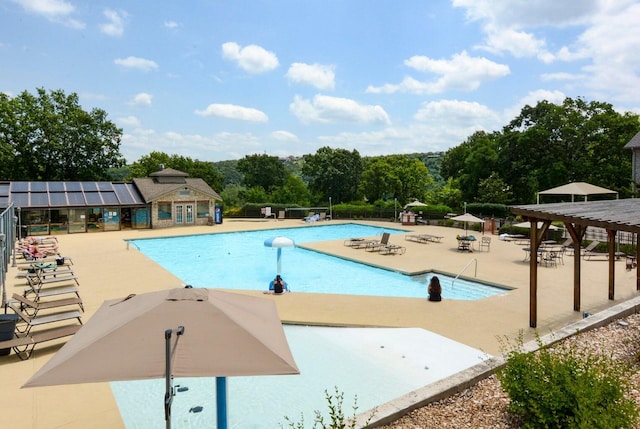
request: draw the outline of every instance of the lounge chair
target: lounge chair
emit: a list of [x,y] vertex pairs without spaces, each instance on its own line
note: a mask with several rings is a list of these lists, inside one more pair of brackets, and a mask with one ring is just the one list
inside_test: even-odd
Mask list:
[[278,213],[278,215],[277,220],[282,221],[280,220],[285,220],[285,214],[286,216],[285,210],[280,210]]
[[74,319],[78,320],[79,324],[82,324],[81,317],[81,313],[77,310],[64,311],[35,316],[35,317],[30,316],[22,311],[17,306],[10,303],[9,305],[19,317],[19,319],[16,325],[16,331],[24,334],[28,334],[34,326],[38,326],[53,323]]
[[381,247],[379,251],[380,253],[385,255],[396,254],[404,254],[406,251],[406,247],[401,246],[392,244],[388,244],[388,245]]
[[609,252],[596,252],[595,249],[600,243],[599,241],[593,241],[586,247],[582,250],[582,255],[585,260],[590,260],[595,257],[602,257],[606,259],[608,259],[609,254],[607,253]]
[[79,324],[72,325],[60,326],[26,334],[16,334],[13,339],[2,341],[0,341],[0,349],[12,348],[21,360],[29,359],[33,352],[37,344],[73,335],[83,326]]
[[84,312],[84,309],[82,299],[78,296],[47,301],[34,301],[28,298],[15,293],[14,293],[12,297],[13,302],[8,303],[14,305],[20,304],[18,308],[30,317],[36,317],[39,311],[42,310],[57,308],[73,305],[78,305],[80,309]]
[[389,244],[388,241],[389,241],[390,233],[386,232],[384,232],[381,239],[377,242],[376,240],[368,242],[365,248],[366,251],[373,252],[378,251]]
[[424,244],[429,242],[430,241],[426,235],[418,234],[409,234],[405,236],[405,240]]

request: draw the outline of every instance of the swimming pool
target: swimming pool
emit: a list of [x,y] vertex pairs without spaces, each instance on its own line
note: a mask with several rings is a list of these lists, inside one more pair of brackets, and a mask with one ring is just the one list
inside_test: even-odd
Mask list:
[[[375,227],[353,223],[347,224],[329,225],[244,232],[239,232],[134,240],[128,242],[186,283],[198,287],[244,290],[266,290],[276,271],[277,249],[265,247],[264,240],[276,236],[283,236],[293,239],[297,244],[357,237],[368,237],[380,235],[384,232],[395,234],[406,232],[400,229]],[[425,298],[427,284],[434,273],[411,276],[296,247],[282,249],[282,274],[292,292],[301,292],[420,298]],[[436,273],[440,279],[445,299],[473,300],[507,293],[506,289],[462,279],[454,280],[446,275]]]
[[[288,427],[284,418],[288,416],[293,422],[298,422],[302,413],[307,427],[312,427],[315,409],[322,412],[326,420],[329,413],[324,391],[333,394],[336,388],[344,394],[343,411],[347,417],[353,415],[354,399],[357,395],[358,414],[468,368],[490,357],[480,351],[420,328],[338,328],[285,325],[285,331],[291,350],[300,370],[301,375],[249,377],[227,377],[229,428],[267,428]],[[163,403],[164,379],[129,382],[114,382],[110,384],[127,429],[142,429],[164,427]],[[172,423],[174,428],[216,428],[215,378],[176,378],[173,386],[188,387],[187,391],[177,393],[172,406]],[[204,407],[200,413],[188,412],[195,406]]]

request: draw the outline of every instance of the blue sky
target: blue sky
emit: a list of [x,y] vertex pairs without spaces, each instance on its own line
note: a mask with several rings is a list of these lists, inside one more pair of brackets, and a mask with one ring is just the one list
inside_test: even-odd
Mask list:
[[324,146],[357,150],[364,156],[448,150],[478,130],[500,130],[526,106],[543,99],[560,103],[566,96],[611,103],[618,111],[640,113],[640,0],[304,0],[226,0],[154,1],[4,0],[0,5],[0,91],[12,95],[42,87],[78,93],[83,109],[102,108],[123,131],[121,151],[129,163],[155,150],[206,161],[237,159],[255,153],[281,156],[309,154]]

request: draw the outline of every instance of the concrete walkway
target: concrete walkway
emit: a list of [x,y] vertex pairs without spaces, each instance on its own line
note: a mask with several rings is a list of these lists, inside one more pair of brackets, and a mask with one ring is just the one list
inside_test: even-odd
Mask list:
[[[526,341],[534,338],[536,331],[529,327],[529,264],[523,261],[525,254],[521,246],[492,237],[490,252],[459,253],[455,237],[462,230],[432,226],[403,227],[390,222],[360,222],[383,228],[402,228],[414,233],[427,233],[444,237],[441,243],[422,244],[403,240],[405,234],[392,234],[390,242],[408,247],[405,255],[383,255],[345,247],[342,240],[314,243],[305,247],[361,262],[408,273],[415,273],[433,270],[456,275],[469,263],[464,275],[472,278],[477,266],[477,279],[514,288],[507,295],[474,301],[446,301],[434,303],[421,299],[290,293],[280,296],[265,296],[275,300],[283,322],[309,324],[398,327],[420,327],[495,355],[501,352],[501,337],[515,338],[522,331]],[[226,220],[221,225],[196,227],[67,235],[58,236],[61,253],[74,259],[73,268],[80,281],[80,292],[85,304],[84,321],[88,320],[104,300],[161,289],[182,286],[181,281],[127,244],[124,240],[190,234],[200,234],[287,227],[315,227],[298,220]],[[96,426],[114,428],[124,427],[108,383],[21,389],[21,385],[47,361],[65,341],[61,340],[39,346],[30,360],[20,361],[15,354],[0,357],[0,410],[3,416],[3,426],[15,428],[84,428]],[[538,332],[542,335],[557,331],[582,318],[581,312],[573,312],[573,257],[565,257],[565,265],[538,269]],[[624,261],[616,262],[616,300],[607,300],[607,263],[602,261],[582,261],[582,311],[595,313],[640,295],[635,289],[635,271],[626,271]],[[24,282],[15,278],[16,271],[12,267],[7,276],[8,294],[23,292]],[[247,294],[265,297],[260,291],[242,291]]]

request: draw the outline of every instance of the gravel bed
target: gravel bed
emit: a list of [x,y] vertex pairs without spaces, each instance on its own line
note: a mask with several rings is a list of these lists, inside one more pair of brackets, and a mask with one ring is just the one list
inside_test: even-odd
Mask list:
[[[509,398],[494,375],[471,387],[450,397],[415,410],[383,428],[408,429],[429,429],[433,428],[464,429],[485,429],[520,428],[519,422],[508,411]],[[614,359],[633,363],[636,370],[632,377],[633,386],[639,386],[629,393],[640,407],[640,330],[640,313],[615,321],[606,326],[571,337],[554,346],[559,347],[565,346],[587,350],[594,353],[606,352],[612,354]]]

